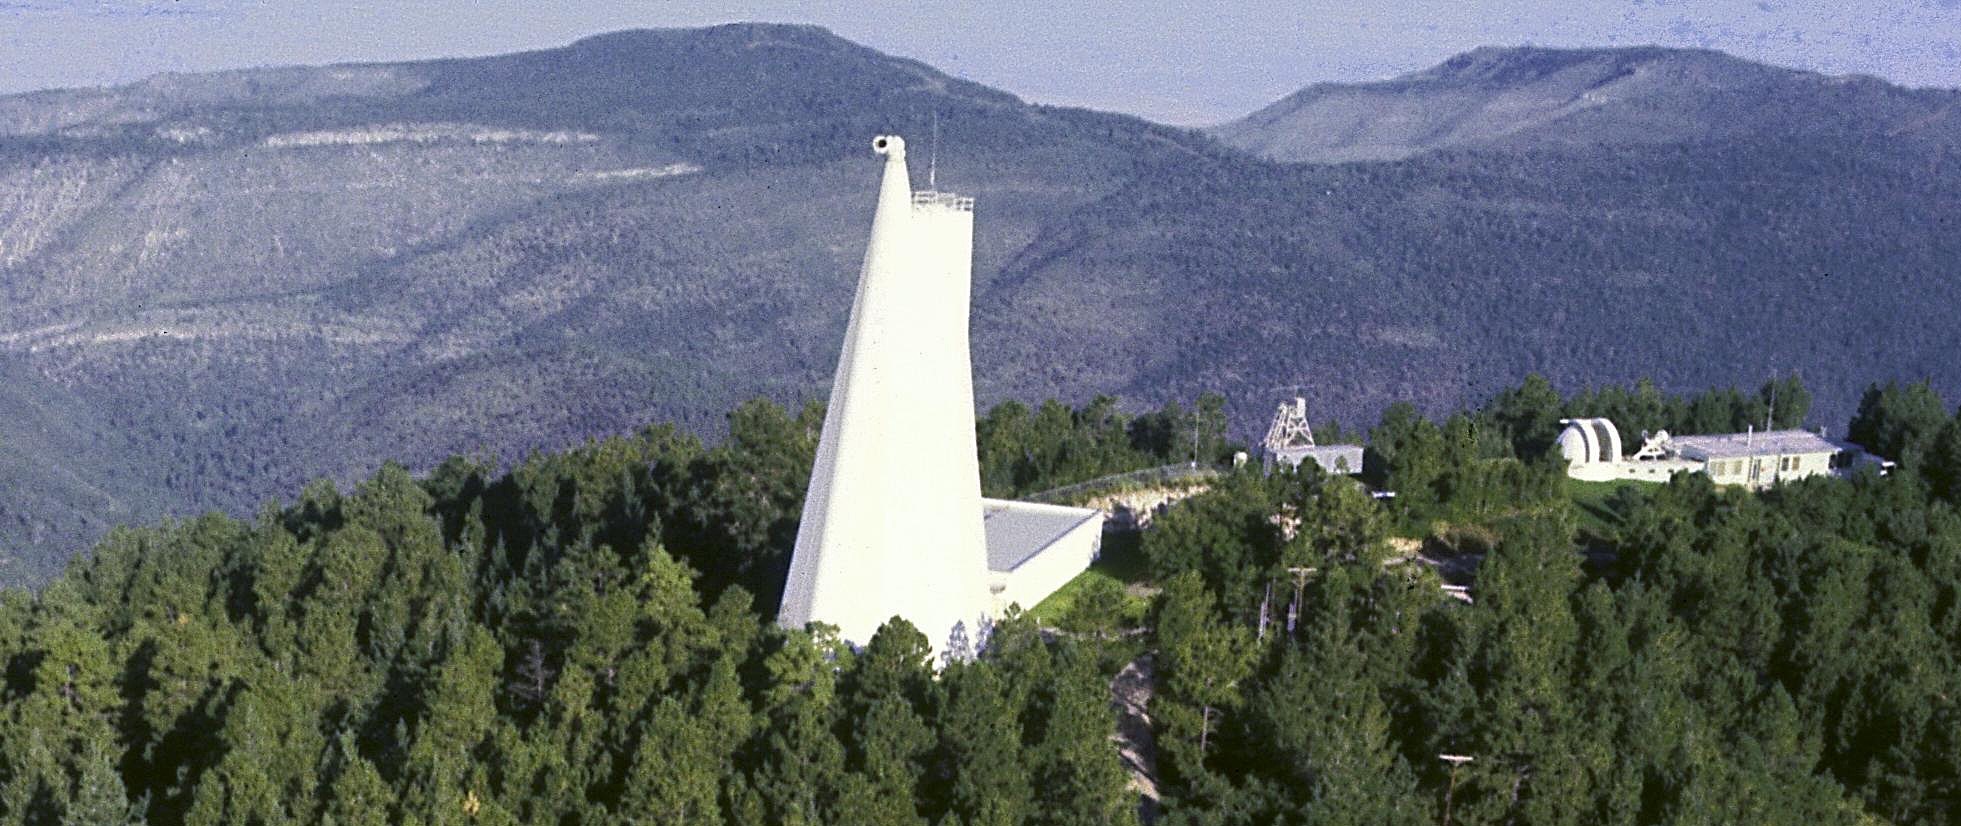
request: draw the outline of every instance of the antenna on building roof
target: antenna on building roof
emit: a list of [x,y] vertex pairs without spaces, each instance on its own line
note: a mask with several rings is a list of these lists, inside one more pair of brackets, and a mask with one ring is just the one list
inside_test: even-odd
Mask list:
[[1774,377],[1769,386],[1769,397],[1767,406],[1766,425],[1766,433],[1770,432],[1774,429],[1774,416],[1776,397],[1777,383]]

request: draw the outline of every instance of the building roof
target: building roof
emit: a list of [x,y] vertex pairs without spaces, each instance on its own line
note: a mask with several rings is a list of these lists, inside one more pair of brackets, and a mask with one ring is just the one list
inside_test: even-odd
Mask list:
[[1750,433],[1688,436],[1674,436],[1671,444],[1680,454],[1695,459],[1720,459],[1744,457],[1830,453],[1846,450],[1861,450],[1857,446],[1841,440],[1831,439],[1814,432],[1802,430],[1781,430]]
[[1012,571],[1082,524],[1101,517],[1101,513],[1094,509],[992,499],[982,499],[984,533],[990,571],[1004,573]]

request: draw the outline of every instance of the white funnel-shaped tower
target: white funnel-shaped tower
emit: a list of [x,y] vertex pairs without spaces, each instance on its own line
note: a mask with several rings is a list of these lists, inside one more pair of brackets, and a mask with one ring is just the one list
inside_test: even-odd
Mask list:
[[880,135],[872,148],[886,159],[869,244],[833,386],[779,617],[780,624],[797,629],[814,620],[837,626],[845,640],[862,646],[892,616],[904,617],[926,635],[937,654],[959,657],[978,647],[991,603],[980,497],[969,342],[973,201],[935,192],[912,193],[901,138]]

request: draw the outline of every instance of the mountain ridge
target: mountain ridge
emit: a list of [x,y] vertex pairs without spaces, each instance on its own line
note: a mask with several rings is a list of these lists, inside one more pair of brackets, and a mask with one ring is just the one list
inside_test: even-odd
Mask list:
[[[1438,148],[1502,149],[1643,144],[1782,134],[1857,133],[1867,126],[1860,118],[1889,119],[1904,133],[1961,125],[1961,90],[1909,89],[1864,76],[1832,76],[1756,63],[1715,51],[1648,46],[1615,48],[1481,47],[1425,69],[1375,83],[1315,83],[1243,118],[1206,130],[1228,144],[1273,160],[1293,162],[1335,162],[1400,159]],[[1859,102],[1858,111],[1846,111],[1832,104],[1851,99]]]
[[[1305,385],[1316,417],[1364,424],[1394,400],[1437,412],[1473,403],[1537,369],[1568,390],[1651,375],[1676,392],[1804,370],[1824,424],[1838,425],[1867,381],[1930,376],[1950,396],[1961,384],[1949,307],[1961,305],[1949,266],[1961,256],[1945,116],[1906,140],[1848,115],[1824,132],[1587,145],[1584,128],[1547,143],[1438,146],[1392,161],[1327,164],[1270,161],[1200,134],[1110,113],[1034,105],[810,28],[742,26],[602,36],[580,46],[490,58],[247,72],[83,95],[0,99],[0,374],[22,377],[0,401],[0,419],[72,410],[73,432],[0,469],[0,490],[19,491],[0,527],[0,552],[33,583],[101,532],[94,489],[111,492],[115,521],[216,509],[239,514],[321,477],[351,483],[388,459],[425,469],[456,453],[506,459],[668,420],[712,437],[734,404],[758,395],[798,405],[828,388],[864,243],[875,173],[869,135],[940,133],[939,181],[978,200],[972,324],[979,402],[1120,394],[1142,408],[1216,389],[1230,395],[1236,432],[1257,431],[1283,385]],[[1890,110],[1896,92],[1852,84],[1846,110]]]

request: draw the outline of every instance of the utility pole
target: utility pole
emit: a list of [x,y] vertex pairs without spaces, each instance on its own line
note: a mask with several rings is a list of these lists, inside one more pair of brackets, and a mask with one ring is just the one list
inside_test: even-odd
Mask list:
[[1299,616],[1300,605],[1303,597],[1305,583],[1310,575],[1314,574],[1319,569],[1312,567],[1301,567],[1297,566],[1285,569],[1294,575],[1296,584],[1296,590],[1288,611],[1287,630],[1290,636],[1294,633]]
[[1199,438],[1200,422],[1200,412],[1195,405],[1192,415],[1192,455],[1190,467],[1194,469],[1198,467]]
[[1443,826],[1449,826],[1451,819],[1451,807],[1458,767],[1465,763],[1472,762],[1474,758],[1470,756],[1445,754],[1438,754],[1438,759],[1451,765],[1449,782],[1447,789],[1444,814],[1442,822]]
[[1269,581],[1266,586],[1265,593],[1259,609],[1258,626],[1256,640],[1262,643],[1269,624],[1269,608],[1271,600],[1271,582]]

